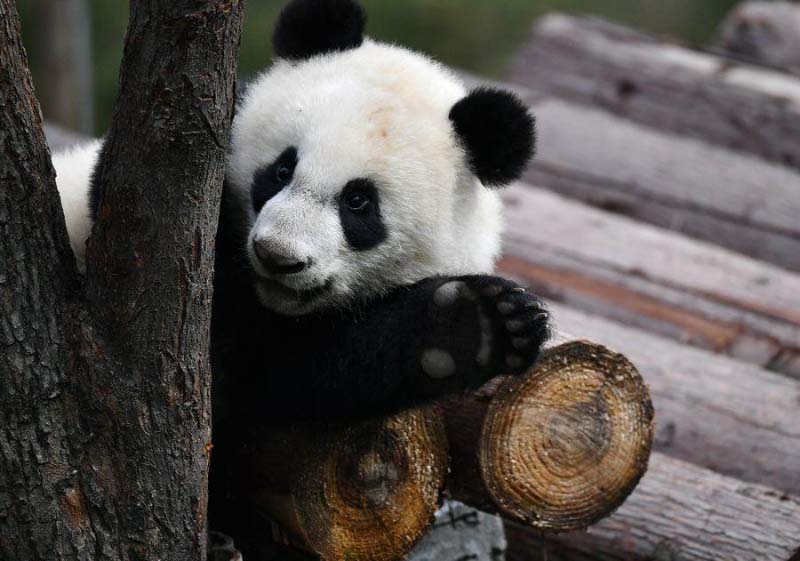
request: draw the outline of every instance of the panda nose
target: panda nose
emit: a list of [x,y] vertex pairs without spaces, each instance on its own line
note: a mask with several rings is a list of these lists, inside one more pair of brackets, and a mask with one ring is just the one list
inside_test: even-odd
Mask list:
[[294,257],[277,252],[272,246],[264,241],[254,241],[253,246],[254,252],[259,262],[269,273],[279,275],[287,275],[296,274],[304,270],[310,264],[310,260],[304,261],[299,261]]

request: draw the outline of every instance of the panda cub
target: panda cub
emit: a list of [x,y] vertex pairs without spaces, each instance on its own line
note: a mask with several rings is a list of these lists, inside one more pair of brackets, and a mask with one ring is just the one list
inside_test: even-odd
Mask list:
[[[280,420],[369,416],[394,412],[457,391],[477,387],[496,375],[521,373],[534,362],[547,335],[548,315],[537,298],[512,282],[489,274],[500,249],[501,203],[496,189],[519,178],[534,150],[534,122],[524,106],[510,93],[485,87],[468,93],[455,75],[421,54],[364,38],[365,13],[354,0],[294,0],[281,13],[273,38],[277,61],[245,90],[234,119],[218,237],[211,337],[215,392],[215,415],[262,414]],[[96,144],[78,154],[92,169],[97,152]],[[79,231],[79,260],[88,230]]]

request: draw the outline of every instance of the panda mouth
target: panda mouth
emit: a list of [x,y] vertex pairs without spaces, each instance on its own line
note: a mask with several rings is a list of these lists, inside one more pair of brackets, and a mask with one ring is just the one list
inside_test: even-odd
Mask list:
[[333,285],[333,279],[329,279],[319,286],[308,289],[298,289],[289,287],[277,281],[270,279],[262,278],[258,280],[268,290],[279,294],[283,297],[290,298],[305,303],[309,303],[321,297],[330,291]]

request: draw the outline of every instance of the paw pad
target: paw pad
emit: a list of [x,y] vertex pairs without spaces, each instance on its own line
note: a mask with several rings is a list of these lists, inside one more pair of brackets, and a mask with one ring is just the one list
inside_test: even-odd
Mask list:
[[509,315],[513,313],[516,309],[516,307],[513,303],[509,302],[499,302],[497,305],[498,312],[502,315]]
[[448,378],[454,375],[456,370],[456,365],[454,359],[448,352],[438,349],[429,349],[424,351],[421,357],[421,363],[424,373],[433,379],[441,379]]

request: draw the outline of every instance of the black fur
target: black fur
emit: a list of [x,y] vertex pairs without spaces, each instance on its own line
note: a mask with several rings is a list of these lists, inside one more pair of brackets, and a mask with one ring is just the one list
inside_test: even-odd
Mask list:
[[360,4],[353,0],[293,0],[280,14],[273,38],[274,51],[278,57],[293,60],[302,60],[327,53],[347,50],[359,47],[363,43],[366,15]]
[[[347,184],[339,198],[339,210],[341,223],[345,237],[350,247],[358,251],[363,251],[375,247],[385,240],[387,236],[387,232],[381,216],[378,192],[373,182],[367,179],[356,179]],[[365,203],[362,209],[351,208],[350,201],[355,195]]]
[[291,183],[297,163],[297,149],[294,147],[289,147],[270,165],[256,171],[251,188],[251,200],[255,211],[259,212],[267,201],[276,195],[285,187]]
[[[226,251],[237,236],[225,231],[237,217],[222,217],[218,246],[212,327],[212,362],[216,387],[214,406],[233,406],[236,416],[261,417],[280,424],[302,420],[367,417],[395,412],[465,388],[476,388],[499,374],[516,374],[531,366],[547,336],[547,314],[537,298],[506,279],[483,275],[429,278],[409,286],[394,289],[382,297],[366,301],[356,301],[349,308],[319,312],[301,317],[286,317],[261,307],[254,294],[252,273]],[[440,380],[423,372],[421,359],[425,350],[442,350],[452,356],[455,367],[453,375]],[[435,300],[437,289],[449,282],[458,281],[463,291],[448,305],[442,306]],[[492,346],[483,366],[476,359],[486,329]],[[215,419],[227,418],[232,411],[215,411]],[[521,338],[529,343],[520,349],[514,345]],[[518,357],[519,363],[508,364],[508,357]]]
[[535,151],[535,121],[523,103],[512,93],[491,88],[478,88],[454,105],[450,113],[450,119],[467,153],[469,164],[474,174],[487,186],[500,186],[508,184],[521,176]]

